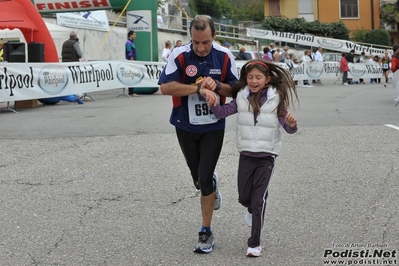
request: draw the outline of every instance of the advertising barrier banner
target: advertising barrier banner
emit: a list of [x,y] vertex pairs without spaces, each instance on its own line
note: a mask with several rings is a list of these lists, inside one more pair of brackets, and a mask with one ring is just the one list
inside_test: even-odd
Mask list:
[[[358,44],[352,42],[347,40],[329,38],[303,34],[295,33],[273,31],[267,30],[246,28],[247,37],[251,37],[283,42],[296,43],[302,45],[317,47],[321,47],[325,49],[337,51],[342,52],[350,52],[351,50],[355,50],[355,54],[361,54],[361,52],[365,52],[368,55],[376,55],[383,56],[386,50]],[[392,54],[392,49],[388,49],[388,53]]]
[[[48,98],[55,97],[128,87],[154,88],[159,87],[157,83],[165,64],[164,62],[128,61],[129,60],[116,61],[96,61],[61,63],[12,63],[0,62],[0,102]],[[290,69],[283,63],[278,63],[290,72],[294,80],[333,79],[337,80],[341,76],[340,71],[340,67],[338,62],[319,62],[317,63],[303,63]],[[382,78],[382,68],[377,64],[359,64],[349,64],[349,69],[348,78]],[[238,74],[245,61],[237,61]]]

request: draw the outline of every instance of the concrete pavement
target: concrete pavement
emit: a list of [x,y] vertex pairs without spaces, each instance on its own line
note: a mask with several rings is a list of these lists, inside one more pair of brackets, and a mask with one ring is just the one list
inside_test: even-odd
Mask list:
[[236,175],[238,158],[235,143],[235,116],[229,118],[223,150],[217,167],[223,199],[223,207],[214,213],[213,228],[216,239],[216,247],[210,255],[193,254],[192,250],[200,224],[199,194],[193,187],[185,162],[178,146],[173,127],[168,122],[171,106],[171,98],[158,93],[135,98],[117,97],[122,90],[111,90],[91,94],[97,101],[86,101],[84,105],[65,103],[49,106],[18,110],[19,114],[0,112],[0,265],[291,265],[331,265],[335,259],[354,265],[362,259],[371,261],[367,265],[380,265],[384,259],[371,257],[354,257],[353,251],[369,250],[370,255],[377,250],[388,252],[385,261],[391,260],[390,266],[399,264],[394,251],[399,250],[399,178],[399,130],[399,108],[394,106],[394,89],[371,84],[342,86],[326,80],[324,87],[299,88],[300,108],[292,111],[299,120],[299,132],[294,135],[283,134],[283,146],[271,184],[262,239],[263,254],[259,259],[245,258],[246,242],[250,232],[244,221],[245,209],[237,203]]

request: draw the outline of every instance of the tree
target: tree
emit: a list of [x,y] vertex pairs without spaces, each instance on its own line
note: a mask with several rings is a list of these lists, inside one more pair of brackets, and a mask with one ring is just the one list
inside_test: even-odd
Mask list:
[[264,19],[264,0],[229,0],[229,3],[230,1],[232,7],[232,11],[231,16],[233,19],[244,20],[263,21]]
[[355,42],[364,42],[366,41],[366,37],[369,31],[363,27],[359,28],[356,29],[356,30],[352,32],[352,37]]
[[303,18],[297,18],[289,19],[281,17],[270,17],[263,21],[262,25],[264,29],[275,31],[284,32],[298,33],[305,34],[312,34],[318,36],[348,40],[349,38],[349,30],[343,22],[323,23],[317,20],[316,21],[308,22]]
[[399,38],[399,0],[398,0],[394,3],[390,2],[385,2],[381,3],[380,8],[380,16],[384,23],[394,27],[396,26],[398,36]]
[[376,44],[378,45],[391,46],[390,34],[385,30],[381,29],[376,29],[378,30],[373,30],[367,33],[365,41],[367,43]]
[[211,16],[213,18],[220,18],[223,16],[229,15],[231,12],[231,6],[228,0],[192,0],[194,7],[198,14],[202,14]]

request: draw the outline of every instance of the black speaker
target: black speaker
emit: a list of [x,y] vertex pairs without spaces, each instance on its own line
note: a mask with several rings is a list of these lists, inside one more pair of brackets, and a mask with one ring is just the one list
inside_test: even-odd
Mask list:
[[26,62],[25,47],[25,43],[13,42],[6,42],[3,47],[4,51],[3,53],[4,61],[13,62]]
[[44,62],[44,43],[40,43],[33,42],[29,43],[28,44],[28,62]]

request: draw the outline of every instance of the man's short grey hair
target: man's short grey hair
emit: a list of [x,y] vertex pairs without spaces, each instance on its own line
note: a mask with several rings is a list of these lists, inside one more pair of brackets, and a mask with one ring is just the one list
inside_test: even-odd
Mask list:
[[76,32],[75,31],[71,31],[70,33],[70,37],[77,36]]

